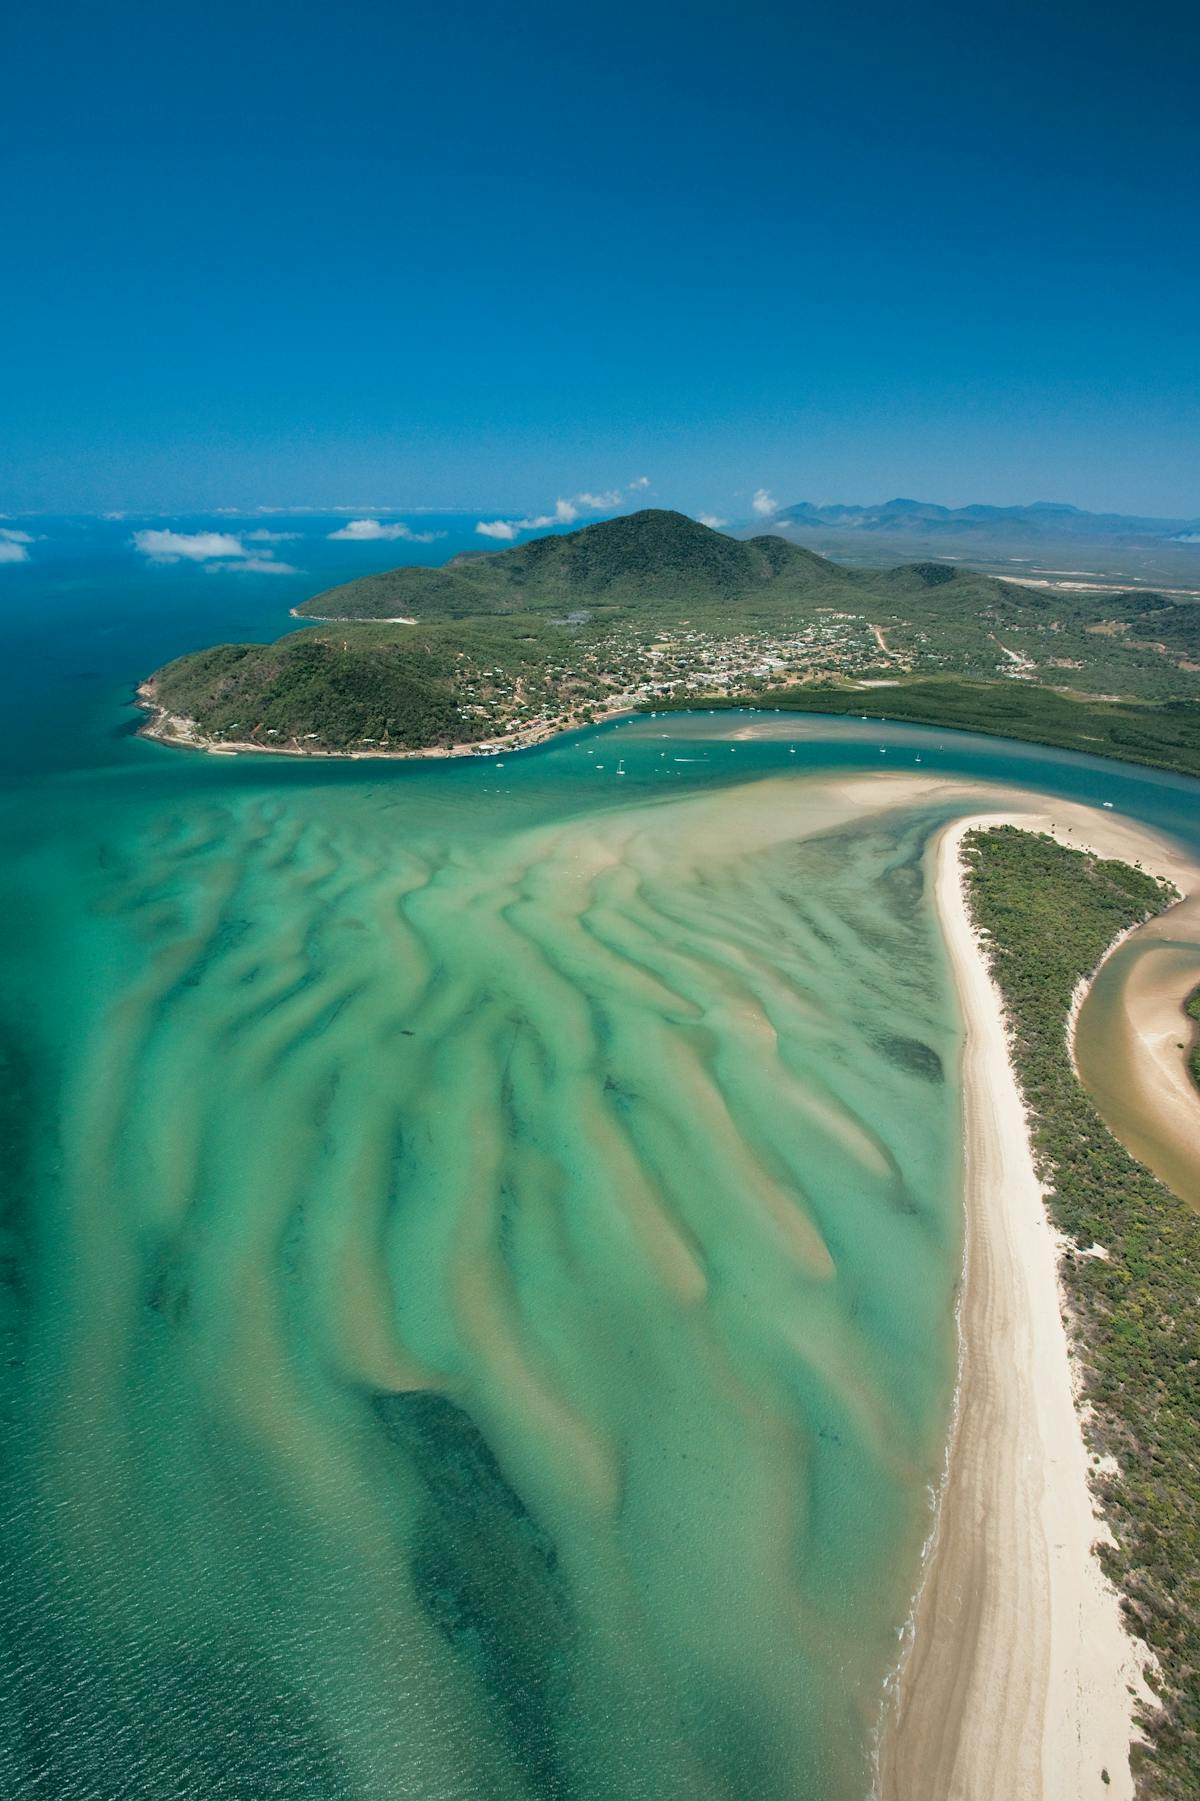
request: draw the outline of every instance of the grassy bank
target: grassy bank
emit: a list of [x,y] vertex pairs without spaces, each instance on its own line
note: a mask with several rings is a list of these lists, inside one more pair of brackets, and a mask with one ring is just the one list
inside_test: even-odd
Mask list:
[[659,712],[676,707],[721,707],[758,706],[944,726],[1111,757],[1200,777],[1200,704],[1190,701],[1136,703],[1076,698],[1033,683],[963,680],[955,678],[917,678],[870,690],[819,684],[767,692],[751,691],[717,699],[692,695],[673,701],[654,701]]
[[1070,1244],[1061,1266],[1084,1383],[1086,1437],[1098,1459],[1094,1483],[1117,1542],[1101,1555],[1120,1591],[1131,1628],[1154,1649],[1162,1710],[1144,1723],[1149,1745],[1135,1754],[1140,1796],[1182,1801],[1200,1794],[1200,1239],[1200,1218],[1129,1155],[1107,1130],[1071,1069],[1065,1027],[1073,992],[1119,932],[1169,905],[1167,889],[1141,871],[1061,847],[1049,838],[1008,827],[969,834],[964,844],[970,905],[975,922],[988,936],[990,964],[1005,1000],[1012,1029],[1014,1061],[1030,1114],[1035,1154],[1053,1220]]

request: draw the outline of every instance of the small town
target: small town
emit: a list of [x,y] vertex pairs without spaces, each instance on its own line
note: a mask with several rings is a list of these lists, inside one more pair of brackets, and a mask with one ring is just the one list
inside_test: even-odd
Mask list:
[[[656,702],[677,702],[684,696],[760,695],[804,683],[860,679],[886,681],[912,672],[915,659],[910,651],[896,652],[888,648],[881,630],[862,616],[828,609],[791,633],[749,630],[729,635],[682,626],[656,634],[651,641],[636,632],[615,632],[591,644],[569,663],[551,662],[518,677],[501,670],[483,670],[462,684],[459,711],[472,738],[483,725],[505,736],[480,740],[471,746],[476,754],[489,755],[502,748],[524,748],[557,733]],[[921,656],[923,666],[935,665],[940,659]]]
[[[899,650],[889,645],[883,629],[863,616],[829,609],[793,632],[745,631],[731,635],[682,627],[658,633],[650,642],[636,632],[615,632],[594,643],[569,663],[549,663],[519,676],[503,669],[484,669],[462,683],[459,710],[473,754],[492,755],[499,750],[528,747],[558,733],[657,702],[676,703],[686,695],[701,699],[734,693],[754,697],[808,683],[857,681],[866,686],[882,686],[915,672],[934,673],[950,660],[932,649],[923,632],[909,632],[909,645]],[[995,676],[1027,680],[1035,668],[1032,660],[997,643]],[[504,737],[476,738],[481,728]]]

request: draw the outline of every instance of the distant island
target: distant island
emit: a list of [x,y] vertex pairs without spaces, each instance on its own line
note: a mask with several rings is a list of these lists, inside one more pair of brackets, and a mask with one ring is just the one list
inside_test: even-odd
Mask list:
[[310,624],[270,644],[224,644],[185,655],[152,674],[138,689],[148,737],[192,748],[351,756],[477,754],[525,747],[627,710],[758,703],[798,710],[883,716],[988,731],[1200,774],[1200,600],[1168,591],[1033,587],[945,561],[923,560],[880,571],[846,567],[775,534],[736,539],[676,512],[649,509],[500,551],[456,556],[440,568],[404,566],[324,591],[295,609]]

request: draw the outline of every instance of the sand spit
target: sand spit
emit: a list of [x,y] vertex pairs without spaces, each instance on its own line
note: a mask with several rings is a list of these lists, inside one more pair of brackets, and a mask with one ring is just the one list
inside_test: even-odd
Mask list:
[[970,922],[960,868],[961,839],[973,826],[1006,823],[1053,832],[1063,843],[1134,861],[1190,889],[1197,875],[1166,840],[1121,820],[1056,801],[1052,814],[1009,812],[960,821],[943,833],[937,847],[936,897],[966,1025],[963,1066],[966,1226],[959,1385],[945,1487],[893,1712],[879,1755],[882,1801],[1070,1801],[1094,1795],[1133,1796],[1128,1757],[1146,1653],[1122,1629],[1117,1600],[1091,1549],[1107,1530],[1093,1508],[1057,1270],[1058,1248],[1033,1165],[1026,1120],[1008,1052],[1002,1005]]

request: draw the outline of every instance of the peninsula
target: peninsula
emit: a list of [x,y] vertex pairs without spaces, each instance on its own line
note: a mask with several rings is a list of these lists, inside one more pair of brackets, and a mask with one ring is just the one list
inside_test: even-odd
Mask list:
[[270,644],[224,644],[187,654],[157,671],[138,689],[148,736],[191,748],[347,756],[484,754],[536,744],[555,734],[630,710],[759,703],[787,709],[882,716],[986,731],[1200,774],[1200,601],[1171,594],[1049,591],[978,573],[956,563],[925,561],[883,571],[852,570],[774,535],[738,540],[674,512],[650,509],[497,552],[456,556],[442,568],[401,567],[319,593],[295,610],[306,626]]
[[1200,1219],[1110,1137],[1074,1069],[1065,1030],[1073,1003],[1112,941],[1196,893],[1200,870],[1151,831],[1055,800],[1051,814],[1018,810],[959,820],[940,836],[935,891],[966,1028],[962,1077],[967,1231],[958,1405],[937,1527],[879,1766],[884,1801],[953,1794],[1003,1801],[1105,1793],[1165,1797],[1192,1795],[1200,1766],[1193,1708],[1199,1612],[1193,1562],[1200,1489],[1192,1384],[1197,1350],[1191,1299],[1200,1262]]

